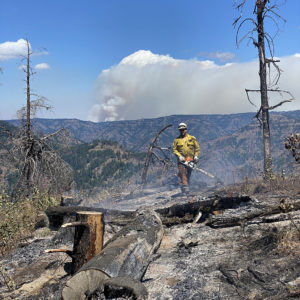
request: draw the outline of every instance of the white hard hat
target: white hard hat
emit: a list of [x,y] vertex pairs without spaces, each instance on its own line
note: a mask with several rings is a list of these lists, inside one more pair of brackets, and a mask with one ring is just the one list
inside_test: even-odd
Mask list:
[[179,131],[180,130],[183,129],[187,129],[187,125],[184,123],[180,123],[178,126]]

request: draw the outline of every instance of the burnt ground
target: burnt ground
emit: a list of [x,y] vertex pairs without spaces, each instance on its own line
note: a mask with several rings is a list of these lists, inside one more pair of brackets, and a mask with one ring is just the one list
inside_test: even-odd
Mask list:
[[[300,197],[290,197],[283,195],[265,194],[256,195],[251,201],[234,208],[221,211],[216,211],[208,215],[203,214],[198,223],[186,223],[165,227],[165,233],[159,249],[152,259],[142,281],[148,291],[149,299],[256,299],[300,299],[300,211],[293,211],[292,206],[300,201]],[[44,249],[55,248],[65,248],[72,249],[72,232],[68,229],[60,229],[45,236],[45,229],[42,228],[5,258],[1,258],[2,270],[0,276],[0,299],[60,299],[60,293],[63,283],[70,275],[70,259],[65,253],[45,253]],[[176,196],[179,191],[158,191],[152,190],[143,195],[138,195],[108,204],[120,209],[133,210],[142,206],[163,207],[191,200]],[[263,207],[274,207],[279,206],[283,199],[290,209],[270,216],[261,216],[238,223],[224,221],[238,218],[259,210]],[[118,228],[106,224],[105,240],[109,239]],[[197,202],[207,198],[208,194],[200,195],[196,193]],[[15,291],[9,291],[9,286],[12,290],[15,285]]]

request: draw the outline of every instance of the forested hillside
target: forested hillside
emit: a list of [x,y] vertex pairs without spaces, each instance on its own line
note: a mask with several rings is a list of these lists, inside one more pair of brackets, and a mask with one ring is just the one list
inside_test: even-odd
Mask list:
[[0,119],[0,184],[6,180],[4,179],[7,179],[12,182],[16,180],[16,176],[15,175],[16,170],[12,160],[11,159],[10,154],[8,150],[10,149],[9,138],[10,133],[12,135],[16,133],[17,129],[14,125],[9,124],[8,122],[2,121]]
[[141,169],[143,165],[145,154],[143,153],[138,153],[126,150],[116,142],[95,140],[91,143],[85,143],[74,145],[67,149],[59,150],[60,155],[66,162],[70,164],[74,171],[74,180],[77,189],[86,190],[90,190],[97,187],[109,187],[116,185],[122,181],[130,181],[138,178]]
[[[196,136],[199,142],[201,150],[200,163],[201,167],[214,174],[225,183],[230,183],[241,180],[245,177],[251,177],[260,176],[262,169],[263,150],[262,133],[258,120],[253,119],[254,114],[250,113],[222,115],[185,115],[171,116],[153,119],[96,123],[76,120],[56,120],[36,119],[35,124],[39,129],[49,132],[57,129],[61,126],[70,130],[72,136],[90,142],[94,138],[116,141],[126,148],[139,152],[145,152],[156,133],[166,124],[174,125],[161,134],[158,140],[158,144],[165,147],[171,147],[173,139],[178,135],[177,126],[179,122],[183,121],[187,123],[189,133]],[[300,111],[281,112],[271,113],[271,131],[272,155],[276,172],[283,173],[295,172],[296,165],[291,155],[284,147],[284,140],[290,133],[300,132]],[[209,179],[203,175],[198,174],[193,177],[199,181],[208,181]]]
[[[102,141],[96,140],[90,143],[81,142],[72,138],[70,146],[61,145],[54,139],[53,146],[62,158],[65,161],[71,166],[74,172],[74,187],[79,190],[85,190],[90,192],[97,187],[102,188],[117,185],[122,182],[133,182],[140,179],[140,171],[144,163],[145,153],[139,153],[127,150],[117,142],[109,141]],[[16,127],[4,121],[0,121],[1,130],[0,133],[0,178],[6,185],[10,186],[15,183],[18,170],[14,167],[9,151],[11,145],[8,135],[16,133],[17,129]]]

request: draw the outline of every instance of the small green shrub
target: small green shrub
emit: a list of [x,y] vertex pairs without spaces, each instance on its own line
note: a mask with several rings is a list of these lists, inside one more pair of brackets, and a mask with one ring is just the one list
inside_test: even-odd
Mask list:
[[40,192],[39,190],[35,189],[34,193],[31,199],[25,198],[13,199],[7,194],[5,190],[0,190],[0,253],[3,254],[13,249],[15,245],[33,232],[37,218],[37,216],[40,211],[45,211],[50,206],[59,204],[58,199],[49,195],[45,192]]

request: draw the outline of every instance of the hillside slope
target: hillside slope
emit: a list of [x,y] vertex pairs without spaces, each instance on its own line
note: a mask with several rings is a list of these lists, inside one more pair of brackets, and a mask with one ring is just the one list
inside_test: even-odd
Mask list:
[[[257,120],[253,119],[254,114],[250,113],[222,115],[184,115],[170,116],[152,119],[95,123],[77,120],[62,120],[36,119],[35,124],[38,129],[47,132],[52,132],[61,127],[67,128],[73,137],[89,142],[94,139],[116,141],[125,148],[139,152],[146,151],[155,134],[165,125],[172,124],[173,126],[165,131],[159,138],[158,145],[166,147],[171,147],[173,139],[178,135],[177,124],[182,121],[188,123],[189,133],[196,136],[199,142],[201,150],[199,166],[216,175],[225,184],[237,181],[246,176],[260,176],[263,166],[263,150],[262,133]],[[276,172],[293,172],[297,166],[292,157],[284,148],[283,141],[292,132],[300,132],[300,111],[272,113],[270,118],[271,122],[271,131],[272,153]],[[198,173],[192,179],[198,181],[213,182],[207,177]],[[16,120],[9,122],[15,124]]]
[[[162,143],[167,144],[172,143],[173,138],[178,135],[177,125],[181,122],[185,122],[189,125],[189,130],[198,138],[200,143],[215,139],[222,136],[231,134],[237,130],[250,123],[253,116],[251,113],[243,113],[245,114],[223,115],[177,115],[158,118],[107,122],[102,122],[96,123],[88,121],[83,121],[75,119],[34,119],[34,125],[37,130],[47,133],[53,132],[62,127],[68,129],[73,137],[85,142],[91,142],[96,139],[103,140],[117,141],[127,149],[138,151],[143,151],[147,149],[152,138],[161,128],[169,124],[174,125],[166,133],[161,136]],[[11,120],[7,122],[15,125],[18,124],[18,120]]]
[[74,180],[77,189],[92,191],[95,188],[111,187],[119,183],[127,181],[128,182],[136,179],[143,165],[145,154],[143,153],[137,153],[126,150],[116,142],[95,140],[91,143],[85,143],[74,145],[69,148],[65,148],[58,151],[63,159],[74,169]]

